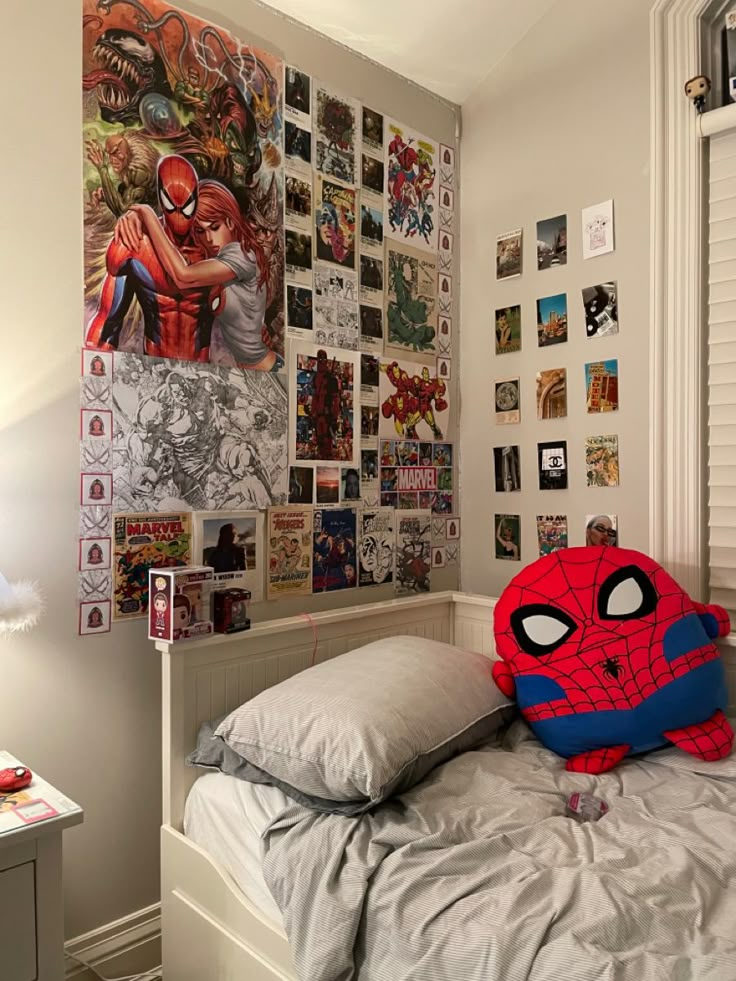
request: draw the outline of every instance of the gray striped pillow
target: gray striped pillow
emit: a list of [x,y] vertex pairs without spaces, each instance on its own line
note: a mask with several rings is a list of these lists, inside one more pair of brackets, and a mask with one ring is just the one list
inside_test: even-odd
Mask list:
[[380,640],[306,670],[265,691],[236,709],[219,724],[215,733],[233,751],[284,790],[302,801],[313,800],[317,809],[357,813],[411,787],[439,764],[491,736],[512,711],[511,704],[498,690],[491,676],[492,663],[486,657],[434,641],[409,636]]

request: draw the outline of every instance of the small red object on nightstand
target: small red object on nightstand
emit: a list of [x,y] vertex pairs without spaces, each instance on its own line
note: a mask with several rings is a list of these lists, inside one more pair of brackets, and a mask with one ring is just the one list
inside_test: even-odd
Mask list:
[[16,766],[0,770],[0,792],[16,791],[24,788],[30,784],[33,778],[32,772],[27,768],[23,766]]

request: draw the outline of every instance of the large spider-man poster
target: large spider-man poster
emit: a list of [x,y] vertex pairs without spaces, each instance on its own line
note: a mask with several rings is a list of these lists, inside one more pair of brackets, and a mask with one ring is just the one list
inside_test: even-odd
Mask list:
[[284,321],[283,282],[282,63],[278,58],[240,41],[227,32],[155,0],[83,0],[83,109],[85,220],[85,347],[272,371],[283,368]]

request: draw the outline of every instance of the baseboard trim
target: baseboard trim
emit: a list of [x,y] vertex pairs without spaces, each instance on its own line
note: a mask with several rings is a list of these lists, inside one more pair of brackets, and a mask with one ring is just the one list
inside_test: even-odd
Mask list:
[[[143,972],[154,968],[161,962],[160,951],[161,926],[160,903],[156,903],[66,942],[64,951],[72,955],[78,955],[104,974]],[[86,968],[67,958],[65,978],[81,980],[91,976]],[[124,958],[126,963],[124,968],[121,963]]]

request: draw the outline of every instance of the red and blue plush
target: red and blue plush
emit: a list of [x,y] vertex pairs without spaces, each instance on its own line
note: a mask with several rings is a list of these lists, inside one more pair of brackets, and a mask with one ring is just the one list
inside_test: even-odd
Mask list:
[[701,760],[716,760],[729,755],[735,736],[724,714],[728,700],[722,660],[712,639],[730,632],[729,615],[719,606],[695,603],[661,566],[642,553],[610,546],[568,548],[541,558],[523,569],[504,590],[494,609],[494,629],[498,660],[493,667],[494,680],[503,693],[517,699],[522,714],[541,743],[567,759],[567,770],[594,773],[607,772],[626,756],[644,752],[672,743]]

